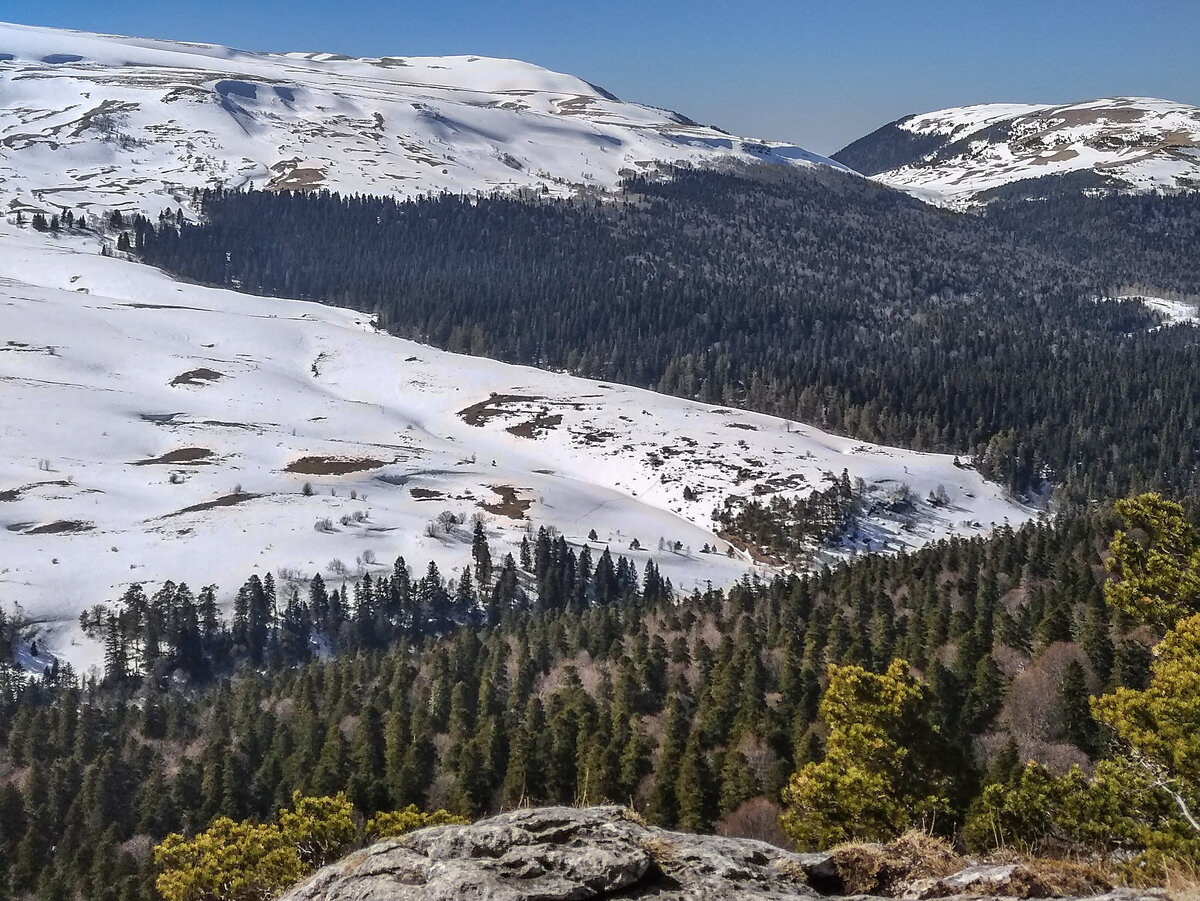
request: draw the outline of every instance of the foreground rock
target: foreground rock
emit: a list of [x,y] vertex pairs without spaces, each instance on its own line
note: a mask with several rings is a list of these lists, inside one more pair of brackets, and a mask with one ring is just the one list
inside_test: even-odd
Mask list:
[[740,898],[749,901],[771,901],[816,896],[811,883],[819,880],[829,856],[794,854],[757,841],[680,834],[641,825],[619,806],[587,809],[549,808],[512,811],[469,826],[436,827],[378,843],[322,870],[286,896],[287,901],[383,901],[461,899],[571,901],[604,897],[672,899]]
[[[605,898],[707,901],[714,898],[770,901],[862,892],[839,872],[838,854],[795,854],[758,841],[676,833],[643,825],[636,816],[617,806],[587,809],[553,808],[517,810],[469,825],[435,827],[378,843],[320,871],[286,895],[283,901],[418,901],[582,901]],[[1006,879],[1020,868],[995,869],[929,879],[909,897],[957,897],[1006,895]],[[1080,894],[1111,901],[1161,897],[1160,893],[1107,892],[1083,889]],[[889,893],[904,894],[899,885],[888,885]],[[1028,885],[1018,896],[1029,898]]]

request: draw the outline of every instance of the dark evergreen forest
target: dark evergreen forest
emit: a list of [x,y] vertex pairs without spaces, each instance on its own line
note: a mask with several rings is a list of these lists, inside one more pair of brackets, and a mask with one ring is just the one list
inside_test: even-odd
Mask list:
[[310,299],[375,312],[384,328],[437,346],[654,388],[663,392],[792,417],[865,440],[972,455],[980,469],[1024,495],[1054,483],[1069,503],[1161,486],[1183,495],[1197,491],[1200,449],[1189,427],[1200,411],[1196,331],[1190,327],[1153,330],[1158,320],[1138,303],[1104,300],[1129,286],[1190,294],[1200,282],[1200,199],[1156,196],[997,201],[983,217],[934,210],[903,194],[831,171],[679,172],[670,181],[633,180],[619,200],[550,202],[506,197],[445,197],[408,202],[327,194],[205,193],[203,224],[138,220],[131,246],[148,261],[192,280],[266,294]]
[[213,591],[168,582],[150,593],[134,585],[122,599],[84,614],[85,625],[105,642],[105,672],[85,679],[58,665],[33,681],[19,677],[0,654],[0,895],[128,901],[154,898],[149,846],[171,831],[201,829],[216,815],[263,818],[289,804],[293,789],[316,795],[345,790],[363,816],[413,803],[475,815],[520,803],[616,801],[633,805],[655,823],[783,840],[775,824],[780,790],[797,767],[822,755],[823,731],[814,725],[828,663],[853,663],[881,673],[897,655],[911,661],[929,685],[929,717],[954,753],[940,760],[957,787],[947,831],[961,827],[983,785],[1020,778],[1022,760],[1035,757],[1058,771],[1098,754],[1103,740],[1087,708],[1087,695],[1115,685],[1144,686],[1153,636],[1104,604],[1100,552],[1113,532],[1113,515],[1107,512],[1000,532],[990,539],[954,540],[911,554],[866,557],[833,569],[678,597],[651,566],[640,576],[626,560],[540,532],[523,565],[509,558],[490,571],[476,561],[481,580],[446,585],[433,566],[414,574],[404,563],[349,582],[281,584],[253,575],[239,590],[231,619],[214,608]]

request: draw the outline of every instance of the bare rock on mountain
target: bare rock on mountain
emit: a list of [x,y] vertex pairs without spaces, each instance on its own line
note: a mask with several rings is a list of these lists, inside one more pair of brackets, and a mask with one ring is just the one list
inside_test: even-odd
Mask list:
[[[758,841],[677,833],[645,825],[635,814],[616,806],[581,809],[558,807],[512,811],[471,825],[435,827],[375,844],[323,869],[286,895],[282,901],[559,901],[615,899],[778,901],[829,897],[872,899],[862,888],[908,899],[1004,897],[1086,898],[1090,901],[1161,901],[1162,891],[1114,890],[1093,876],[1085,879],[1084,867],[1050,864],[1046,872],[1027,865],[980,867],[956,858],[953,873],[944,854],[928,866],[915,864],[893,846],[861,846],[878,852],[848,859],[843,852],[798,854]],[[878,880],[877,864],[900,878]],[[867,884],[861,879],[868,869],[873,875]]]
[[617,806],[586,809],[550,808],[512,811],[469,826],[436,827],[378,843],[318,872],[286,896],[286,901],[408,901],[446,901],[542,899],[549,901],[570,901],[606,897],[670,899],[706,899],[735,898],[759,901],[815,897],[811,883],[828,874],[829,855],[793,854],[762,842],[680,834],[642,825]]

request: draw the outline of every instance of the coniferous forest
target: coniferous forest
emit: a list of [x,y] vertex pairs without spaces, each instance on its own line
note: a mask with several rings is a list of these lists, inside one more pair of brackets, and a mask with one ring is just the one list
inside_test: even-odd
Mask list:
[[[542,528],[516,558],[494,561],[481,529],[472,544],[475,565],[448,583],[433,564],[399,561],[341,581],[251,575],[242,586],[138,585],[81,615],[81,628],[105,650],[103,670],[83,676],[57,663],[35,678],[16,665],[36,652],[19,622],[0,615],[0,898],[139,900],[164,896],[155,859],[225,818],[263,823],[343,792],[362,834],[375,814],[415,807],[470,818],[521,804],[619,802],[658,824],[818,848],[925,827],[978,854],[1005,848],[1122,860],[1154,879],[1172,861],[1200,861],[1200,838],[1182,813],[1200,801],[1195,722],[1200,721],[1200,534],[1197,530],[1196,329],[1169,327],[1126,293],[1192,299],[1200,282],[1200,200],[1186,196],[1001,198],[978,216],[948,213],[847,175],[818,169],[810,173],[678,171],[671,180],[633,179],[619,199],[437,198],[407,202],[332,194],[204,193],[200,224],[172,214],[124,223],[118,249],[196,281],[368,310],[390,331],[456,350],[642,385],[701,400],[782,414],[864,439],[956,453],[1021,496],[1056,494],[1056,512],[1033,524],[892,556],[865,555],[831,567],[683,595],[650,564],[641,572],[597,542],[577,546]],[[722,526],[794,563],[806,548],[854,530],[859,493],[847,477],[801,501],[748,504]],[[1183,507],[1155,495],[1112,501],[1153,487],[1180,496]]]
[[[344,793],[364,817],[411,804],[470,817],[522,803],[621,801],[662,825],[787,841],[774,821],[793,773],[822,759],[831,734],[819,711],[832,663],[884,677],[898,657],[922,674],[925,694],[915,715],[938,749],[938,776],[946,790],[941,832],[963,830],[978,851],[995,845],[994,810],[980,805],[989,785],[1017,794],[1027,776],[1024,760],[1039,759],[1042,778],[1091,766],[1109,742],[1088,709],[1088,696],[1117,687],[1145,688],[1150,677],[1150,634],[1141,622],[1105,604],[1101,555],[1117,521],[1109,512],[1000,532],[991,539],[955,540],[911,554],[867,557],[831,570],[678,597],[652,566],[639,575],[625,559],[573,548],[543,530],[531,544],[527,569],[509,558],[494,568],[449,586],[431,565],[420,576],[399,559],[390,571],[333,585],[319,579],[291,586],[253,576],[240,588],[230,617],[215,609],[212,589],[168,583],[149,593],[134,585],[123,597],[83,614],[105,649],[104,673],[84,679],[58,666],[36,681],[18,679],[8,660],[0,672],[0,852],[7,891],[18,897],[154,898],[150,846],[171,831],[194,833],[216,817],[264,818],[289,805],[293,796]],[[1131,839],[1116,831],[1100,839],[1074,823],[1006,822],[1007,841],[1050,842],[1068,834],[1084,850],[1113,850]]]
[[199,282],[374,311],[385,328],[438,346],[643,386],[691,398],[783,415],[865,440],[973,456],[981,471],[1022,495],[1052,486],[1071,504],[1158,487],[1189,495],[1196,490],[1200,447],[1186,427],[1198,413],[1197,352],[1193,328],[1155,329],[1160,321],[1139,304],[1111,299],[1129,292],[1188,297],[1200,283],[1200,201],[1194,196],[1059,197],[1036,202],[998,201],[983,215],[951,214],[852,176],[825,170],[798,173],[681,171],[670,181],[635,179],[616,202],[448,196],[409,202],[328,194],[208,193],[198,197],[203,224],[138,220],[130,244],[148,261]]

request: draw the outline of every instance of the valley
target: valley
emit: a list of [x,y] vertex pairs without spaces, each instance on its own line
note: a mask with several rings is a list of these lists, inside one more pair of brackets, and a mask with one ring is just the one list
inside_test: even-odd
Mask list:
[[[830,550],[827,560],[857,552],[911,548],[955,534],[976,535],[1005,522],[1017,527],[1036,513],[944,455],[923,454],[839,437],[776,418],[439,350],[379,333],[365,314],[187,285],[137,263],[102,257],[89,237],[51,237],[5,227],[0,268],[0,371],[6,414],[0,452],[0,598],[12,599],[51,636],[51,646],[81,668],[98,661],[99,647],[81,638],[74,620],[91,605],[116,599],[133,582],[185,581],[196,588],[216,581],[224,602],[251,571],[299,584],[320,572],[329,581],[390,569],[398,555],[421,567],[431,560],[452,576],[470,561],[472,517],[483,517],[498,562],[543,526],[555,528],[575,547],[611,548],[642,566],[652,559],[680,591],[734,582],[747,572],[774,573],[716,535],[712,511],[750,499],[805,496],[847,474],[863,481],[871,507],[853,541]],[[906,488],[915,503],[903,516],[887,513],[887,504]],[[941,488],[951,501],[939,507],[927,501]]]

